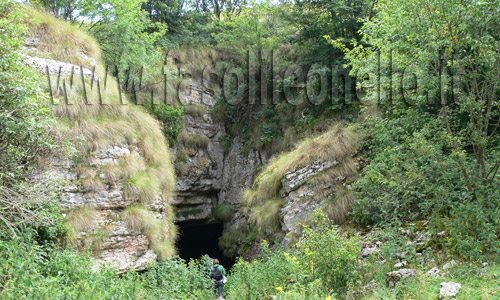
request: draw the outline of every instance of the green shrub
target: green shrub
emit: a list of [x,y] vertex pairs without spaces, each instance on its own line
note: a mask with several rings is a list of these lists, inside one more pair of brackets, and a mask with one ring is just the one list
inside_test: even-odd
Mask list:
[[367,121],[365,125],[371,138],[366,141],[366,147],[370,149],[368,166],[364,170],[364,174],[354,184],[357,194],[357,199],[353,214],[354,221],[359,224],[371,224],[401,220],[413,220],[425,217],[432,214],[436,215],[448,213],[450,204],[458,200],[459,195],[464,191],[465,187],[458,174],[456,162],[446,154],[446,148],[437,128],[437,123],[431,116],[415,110],[403,115],[396,119],[373,118]]
[[467,185],[461,176],[457,159],[452,155],[439,128],[440,124],[432,115],[416,110],[409,110],[395,119],[383,118],[368,119],[365,125],[371,138],[365,141],[365,147],[370,150],[368,154],[369,164],[364,170],[364,174],[354,184],[357,196],[352,218],[355,223],[363,225],[376,224],[398,224],[402,222],[430,218],[434,231],[446,230],[449,234],[447,242],[448,249],[469,259],[478,260],[481,256],[497,253],[500,228],[498,212],[500,207],[498,189],[483,187],[488,190],[489,199],[473,199],[467,190]]
[[92,270],[91,260],[87,256],[78,257],[72,251],[46,245],[42,247],[28,237],[7,241],[0,241],[0,279],[0,298],[5,299],[115,299],[148,299],[148,295],[142,292],[141,283],[137,278],[137,274],[131,272],[119,277],[113,269],[101,268],[98,273]]
[[439,225],[438,230],[447,230],[449,237],[446,241],[447,246],[455,253],[467,259],[478,261],[484,260],[488,256],[492,255],[497,256],[500,252],[500,196],[496,191],[497,195],[491,198],[490,203],[480,203],[469,199],[453,204],[449,218],[445,218]]
[[0,242],[0,298],[8,300],[21,299],[87,299],[91,300],[134,299],[162,299],[166,297],[172,300],[191,299],[206,300],[214,298],[212,282],[206,274],[204,264],[197,261],[192,261],[188,264],[178,258],[171,258],[161,263],[154,263],[144,272],[140,275],[132,271],[120,275],[116,274],[116,270],[102,266],[96,269],[88,255],[77,256],[74,251],[47,244],[43,246],[39,244],[29,235],[25,235],[20,238]]
[[360,257],[360,253],[359,240],[357,236],[349,237],[338,232],[338,227],[330,225],[327,217],[324,213],[317,212],[315,217],[312,221],[311,225],[304,225],[304,236],[297,244],[297,248],[301,256],[302,264],[310,267],[313,280],[321,280],[325,287],[340,293],[346,290],[347,285],[356,280],[359,276],[356,265]]
[[0,184],[11,184],[17,179],[26,177],[28,173],[38,160],[57,148],[57,144],[62,142],[57,140],[50,127],[56,123],[49,109],[49,99],[43,90],[43,79],[25,64],[20,53],[22,43],[27,32],[26,27],[22,24],[23,20],[28,18],[17,3],[6,0],[0,0],[0,7],[0,58],[0,116],[0,122],[1,126],[0,135]]
[[163,126],[163,131],[165,135],[169,141],[171,145],[176,144],[178,136],[184,128],[184,120],[185,112],[184,107],[180,106],[172,106],[162,103],[160,104],[155,104],[147,106],[149,112],[162,122]]
[[234,212],[233,208],[231,204],[226,202],[225,202],[218,204],[214,209],[214,213],[213,211],[215,218],[216,218],[220,220],[228,220],[233,216]]
[[199,300],[214,299],[213,284],[206,272],[203,262],[191,260],[187,265],[182,259],[175,257],[167,260],[163,262],[154,264],[143,276],[145,285],[151,293],[150,296],[154,299],[160,299],[168,295],[168,299],[175,300],[194,299]]
[[271,295],[276,295],[281,299],[329,299],[333,296],[343,297],[349,285],[353,284],[359,277],[358,268],[358,261],[360,257],[359,241],[357,237],[350,237],[338,233],[338,228],[329,224],[326,215],[318,211],[310,226],[304,226],[304,236],[297,244],[297,248],[286,252],[281,249],[271,250],[265,240],[262,246],[262,257],[255,261],[249,262],[240,259],[233,268],[227,284],[228,298],[235,299],[265,299]]

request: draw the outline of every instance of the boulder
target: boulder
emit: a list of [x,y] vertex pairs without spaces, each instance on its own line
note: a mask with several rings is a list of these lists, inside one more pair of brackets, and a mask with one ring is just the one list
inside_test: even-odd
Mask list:
[[431,277],[438,278],[444,276],[445,274],[441,272],[439,268],[435,267],[433,267],[433,268],[426,272],[426,275]]
[[409,278],[415,276],[416,270],[414,269],[401,269],[399,270],[386,273],[385,278],[386,276],[386,282],[390,285],[388,286],[393,287],[397,284],[396,283],[405,278]]
[[460,283],[450,282],[442,282],[441,284],[440,295],[440,299],[452,298],[456,298],[456,297],[460,290],[462,286]]
[[361,254],[363,258],[365,258],[373,254],[381,252],[380,251],[377,247],[373,246],[375,247],[367,247],[363,248]]

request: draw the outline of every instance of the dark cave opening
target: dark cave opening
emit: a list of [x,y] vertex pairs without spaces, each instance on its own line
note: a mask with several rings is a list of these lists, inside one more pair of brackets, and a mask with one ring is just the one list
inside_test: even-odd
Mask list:
[[229,258],[224,256],[218,245],[219,239],[222,235],[223,229],[223,223],[207,224],[200,224],[189,222],[181,222],[177,224],[179,231],[179,238],[177,242],[177,246],[180,257],[187,261],[198,258],[206,254],[213,258],[218,258],[219,260],[226,270],[230,270],[235,262],[234,258]]

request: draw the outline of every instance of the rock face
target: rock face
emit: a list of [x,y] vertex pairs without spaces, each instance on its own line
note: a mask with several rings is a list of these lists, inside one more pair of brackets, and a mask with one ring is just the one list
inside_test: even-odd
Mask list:
[[[101,263],[115,267],[119,273],[132,269],[143,270],[147,264],[156,260],[158,255],[166,256],[173,241],[173,234],[168,192],[173,190],[173,169],[169,157],[170,153],[162,137],[160,126],[149,114],[134,106],[107,105],[103,106],[92,105],[86,106],[78,96],[83,91],[86,96],[89,90],[86,86],[100,81],[104,76],[104,70],[99,77],[97,65],[97,50],[94,57],[90,57],[85,54],[86,45],[75,45],[75,51],[67,53],[84,65],[82,66],[46,58],[51,53],[45,53],[42,36],[27,37],[24,49],[24,63],[47,77],[59,87],[63,85],[65,90],[51,87],[51,95],[58,100],[68,97],[78,105],[65,105],[62,100],[53,112],[63,121],[54,130],[61,133],[71,139],[75,148],[74,158],[54,158],[33,177],[48,176],[63,179],[67,184],[61,192],[61,206],[68,229],[68,241],[80,252],[90,248],[96,261],[95,268],[99,268]],[[146,230],[145,225],[136,224],[148,217],[157,230],[154,235]],[[97,94],[101,97],[119,98],[115,91],[100,89]],[[166,158],[164,162],[155,161],[152,152]],[[151,179],[160,172],[166,176],[155,180]],[[82,86],[70,84],[83,79]],[[115,83],[115,78],[106,78],[109,83]],[[46,23],[42,26],[58,26],[51,23]]]
[[[140,155],[133,149],[131,150],[129,145],[121,145],[112,147],[94,152],[90,160],[90,170],[86,170],[85,174],[78,172],[74,160],[57,160],[51,163],[50,169],[43,174],[60,177],[70,183],[63,190],[61,206],[67,215],[80,209],[90,209],[91,213],[87,217],[91,224],[83,231],[77,233],[77,241],[76,248],[82,250],[88,247],[93,248],[93,254],[97,262],[96,269],[101,262],[116,267],[118,272],[123,272],[133,268],[139,270],[144,269],[148,263],[155,261],[157,257],[154,251],[150,249],[150,242],[146,236],[128,227],[122,216],[122,211],[134,201],[125,200],[123,187],[121,183],[104,183],[93,190],[86,190],[81,183],[87,179],[95,177],[104,178],[104,174],[99,171],[99,166],[118,164],[123,155]],[[166,206],[160,199],[158,202],[151,205],[151,209],[157,213],[157,219],[163,219]]]
[[330,161],[326,162],[315,162],[310,165],[304,167],[296,170],[292,172],[288,172],[282,180],[282,188],[280,192],[281,197],[285,197],[305,184],[310,178],[325,170],[329,169],[339,164],[339,161]]
[[233,207],[235,214],[231,220],[225,225],[225,228],[239,228],[242,226],[247,226],[247,219],[241,212],[242,204],[241,199],[241,195],[245,189],[252,185],[255,179],[257,167],[267,164],[267,158],[266,153],[254,150],[247,153],[243,150],[243,145],[238,137],[232,141],[227,155],[224,160],[224,165],[222,185],[220,196],[221,201],[230,203]]
[[[181,100],[188,106],[202,107],[205,111],[202,115],[186,113],[185,122],[185,130],[188,135],[205,136],[209,139],[208,146],[194,149],[180,145],[174,147],[174,152],[185,151],[189,157],[184,163],[185,173],[178,175],[174,203],[177,209],[176,222],[192,221],[199,223],[206,223],[221,222],[214,218],[213,210],[219,203],[230,203],[235,212],[239,211],[241,194],[244,189],[252,184],[256,166],[265,163],[265,155],[257,151],[250,151],[247,155],[243,150],[243,145],[239,139],[235,138],[228,147],[223,140],[226,134],[223,124],[215,122],[210,115],[215,103],[213,93],[208,87],[210,83],[197,79],[192,79],[185,90],[180,91]],[[242,221],[241,215],[237,215],[225,227],[233,227]]]
[[26,56],[24,60],[31,67],[44,75],[48,72],[52,75],[69,76],[73,74],[79,77],[82,73],[85,78],[91,78],[95,80],[100,81],[99,76],[93,71],[89,69],[72,64],[45,58]]
[[222,139],[225,134],[224,126],[213,121],[210,112],[215,103],[210,91],[202,81],[192,79],[185,90],[180,91],[181,100],[187,105],[201,107],[203,114],[185,114],[185,133],[190,136],[205,137],[209,139],[208,145],[204,147],[194,147],[178,145],[174,146],[174,152],[185,151],[188,157],[184,164],[185,173],[178,174],[174,202],[177,209],[176,222],[186,221],[209,222],[214,222],[212,210],[218,202],[218,194],[221,188],[223,169],[224,150],[222,144]]
[[288,247],[292,241],[292,236],[300,236],[301,232],[299,228],[297,228],[297,224],[308,220],[316,209],[325,208],[327,202],[339,189],[343,188],[349,190],[350,186],[345,182],[346,176],[353,175],[346,173],[327,180],[318,180],[316,183],[309,180],[319,175],[336,169],[340,165],[339,161],[331,161],[323,162],[319,161],[287,173],[281,181],[282,187],[280,191],[280,196],[284,198],[285,204],[280,213],[283,217],[282,221],[281,228],[285,235],[284,246]]

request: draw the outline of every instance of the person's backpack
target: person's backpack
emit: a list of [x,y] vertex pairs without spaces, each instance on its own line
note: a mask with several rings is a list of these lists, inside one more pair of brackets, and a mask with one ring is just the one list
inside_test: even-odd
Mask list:
[[219,267],[220,266],[216,266],[216,268],[215,266],[212,274],[212,278],[216,280],[217,281],[219,281],[223,279],[223,274]]

